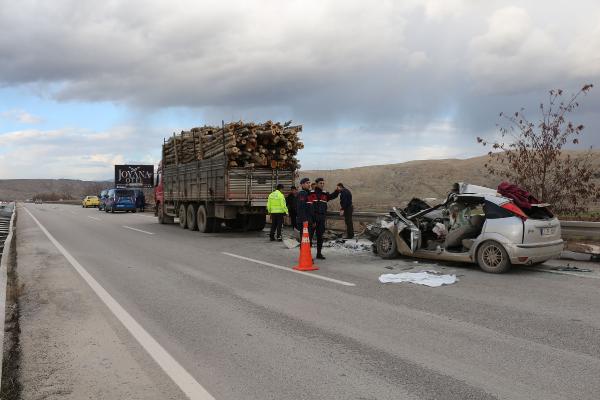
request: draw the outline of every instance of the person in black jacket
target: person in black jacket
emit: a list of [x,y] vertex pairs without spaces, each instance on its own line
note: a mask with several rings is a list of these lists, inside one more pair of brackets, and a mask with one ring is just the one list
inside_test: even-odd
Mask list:
[[297,205],[298,201],[297,197],[298,191],[295,185],[290,187],[290,192],[286,198],[286,203],[288,210],[290,218],[290,222],[291,226],[295,228],[297,225],[296,216],[297,218]]
[[351,240],[354,236],[353,217],[353,208],[352,195],[351,191],[346,188],[342,183],[338,183],[336,191],[339,193],[340,201],[340,209],[341,207],[340,215],[343,215],[346,227],[346,231],[347,233],[346,238]]
[[312,224],[312,213],[313,211],[312,206],[312,202],[310,202],[309,198],[311,194],[310,190],[311,184],[309,178],[304,178],[300,181],[301,189],[297,196],[296,219],[296,229],[302,233],[303,227],[304,222],[308,222],[309,226]]
[[316,186],[313,192],[309,196],[309,200],[312,204],[313,218],[313,222],[311,232],[311,239],[316,232],[317,246],[317,254],[316,258],[324,260],[326,258],[322,255],[323,235],[325,231],[327,208],[327,202],[335,198],[340,194],[336,191],[333,193],[325,192],[324,190],[325,182],[323,178],[318,178],[316,181]]

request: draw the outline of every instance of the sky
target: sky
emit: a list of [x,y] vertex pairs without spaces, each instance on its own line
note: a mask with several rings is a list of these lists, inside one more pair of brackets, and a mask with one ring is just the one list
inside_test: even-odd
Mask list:
[[111,179],[114,164],[131,163],[158,164],[163,138],[203,124],[220,125],[222,121],[293,121],[304,126],[302,137],[306,148],[299,153],[302,169],[330,169],[401,162],[418,159],[464,158],[481,155],[489,151],[475,142],[478,136],[492,139],[498,136],[498,113],[524,110],[534,120],[539,117],[539,104],[547,99],[549,89],[560,88],[571,94],[587,83],[596,84],[570,118],[586,126],[579,147],[600,146],[600,2],[593,0],[514,1],[436,0],[368,1],[344,0],[255,0],[86,1],[82,0],[0,1],[0,178],[66,178],[90,180]]

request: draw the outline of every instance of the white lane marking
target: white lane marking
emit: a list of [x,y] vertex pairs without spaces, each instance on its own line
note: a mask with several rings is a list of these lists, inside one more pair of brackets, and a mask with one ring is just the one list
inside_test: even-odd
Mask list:
[[89,218],[97,221],[101,221],[101,219],[97,217],[90,216],[86,216]]
[[286,267],[258,260],[253,259],[238,255],[226,252],[222,252],[222,254],[244,260],[275,268],[286,271],[300,274],[304,276],[327,281],[339,284],[346,286],[356,286],[356,284],[327,277],[319,275],[313,274],[309,274],[305,272],[299,271]]
[[581,272],[583,273],[577,273],[576,271],[570,272],[572,271],[563,271],[546,269],[542,268],[530,267],[524,267],[524,269],[530,270],[538,272],[543,272],[555,274],[575,276],[577,277],[586,278],[600,279],[600,275],[593,275],[593,271],[592,273]]
[[48,231],[33,215],[26,207],[25,209],[48,238],[63,255],[109,309],[163,370],[183,392],[190,400],[215,400],[213,396],[196,381],[150,334],[102,287],[85,269]]
[[151,235],[154,235],[154,233],[146,231],[131,227],[127,226],[121,226],[124,228],[132,230],[143,233]]
[[143,217],[152,218],[156,218],[156,216],[152,215],[154,214],[150,215],[142,213],[138,213],[140,212],[133,214],[135,215]]

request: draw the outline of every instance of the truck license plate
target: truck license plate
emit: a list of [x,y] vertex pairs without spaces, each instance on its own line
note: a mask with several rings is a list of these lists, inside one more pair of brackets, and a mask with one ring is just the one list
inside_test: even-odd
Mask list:
[[546,228],[542,228],[541,231],[541,235],[544,236],[549,236],[554,234],[554,228],[550,227]]

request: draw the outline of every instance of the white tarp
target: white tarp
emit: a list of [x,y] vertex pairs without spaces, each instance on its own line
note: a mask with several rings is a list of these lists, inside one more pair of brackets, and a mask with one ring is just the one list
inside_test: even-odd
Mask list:
[[443,285],[449,285],[458,281],[456,275],[441,275],[435,274],[425,271],[421,272],[407,272],[395,274],[384,274],[379,277],[379,281],[383,283],[397,283],[408,282],[433,287],[439,287]]

